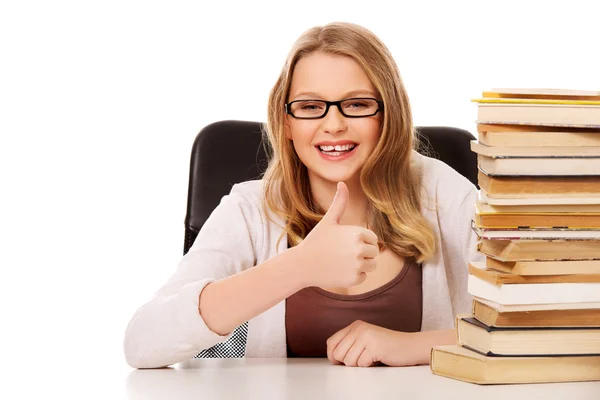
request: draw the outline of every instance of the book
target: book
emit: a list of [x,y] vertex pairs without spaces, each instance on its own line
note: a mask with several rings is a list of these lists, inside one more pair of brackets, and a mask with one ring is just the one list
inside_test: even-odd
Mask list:
[[583,229],[600,229],[600,214],[588,213],[489,213],[483,212],[478,209],[473,219],[476,225],[483,228],[498,229],[515,229],[519,228],[546,229],[556,228]]
[[600,355],[600,329],[595,327],[489,327],[471,316],[459,315],[457,319],[457,340],[458,344],[485,355],[494,356],[538,356],[561,355]]
[[470,274],[468,277],[468,291],[471,295],[496,302],[503,305],[518,304],[537,304],[591,302],[600,302],[600,283],[547,283],[503,284],[496,285]]
[[581,90],[538,88],[495,88],[488,91],[484,91],[482,96],[485,98],[508,98],[553,99],[600,100],[600,91]]
[[600,128],[600,101],[572,100],[526,99],[485,98],[473,99],[478,105],[478,111],[477,124],[500,124],[546,126],[578,127],[587,128]]
[[514,206],[537,205],[555,206],[562,205],[584,205],[597,206],[600,202],[600,195],[582,196],[575,194],[567,193],[563,195],[559,194],[546,194],[542,193],[525,197],[521,196],[515,196],[500,194],[490,195],[483,189],[481,189],[478,195],[481,201],[491,205],[500,206]]
[[505,262],[522,261],[539,261],[546,260],[550,261],[567,260],[595,260],[600,259],[600,241],[595,240],[491,240],[483,238],[477,242],[477,250],[489,257]]
[[471,150],[476,153],[489,157],[578,157],[582,156],[589,157],[600,157],[600,146],[566,146],[562,147],[554,146],[488,146],[474,139],[471,143]]
[[501,311],[481,300],[474,299],[472,303],[472,314],[477,320],[490,327],[596,327],[600,328],[600,303],[597,308],[585,309],[563,309],[507,311]]
[[600,274],[600,260],[577,260],[571,261],[567,260],[555,261],[521,261],[503,262],[487,256],[485,263],[485,269],[490,269],[511,274],[524,276],[535,275],[553,275],[576,274],[583,274],[596,275]]
[[587,229],[600,230],[600,214],[594,213],[492,213],[484,213],[478,210],[474,218],[476,226],[486,229],[560,229],[568,228],[574,230]]
[[600,214],[600,201],[596,204],[557,204],[535,205],[497,205],[485,203],[481,197],[481,191],[476,201],[476,208],[484,213],[504,213],[509,214],[532,213],[581,213]]
[[600,380],[600,356],[591,356],[519,357],[497,357],[485,356],[458,345],[433,346],[430,355],[430,369],[433,374],[476,384],[502,384],[568,382]]
[[600,157],[509,157],[489,157],[478,154],[478,167],[485,175],[500,176],[600,176]]
[[600,146],[600,129],[552,127],[548,126],[542,127],[536,126],[500,124],[481,124],[477,124],[478,140],[482,144],[490,146],[503,146],[507,147],[514,146],[575,147],[590,146]]
[[600,302],[593,302],[561,303],[531,304],[509,304],[505,305],[489,300],[475,296],[473,296],[473,299],[480,303],[484,304],[500,312],[508,313],[509,312],[522,312],[545,311],[570,310],[583,310],[600,309]]
[[[551,177],[537,176],[525,176],[521,177],[505,176],[492,176],[484,174],[480,169],[478,172],[478,183],[481,189],[485,191],[488,195],[502,195],[510,197],[529,197],[534,196],[547,197],[550,195],[556,195],[578,197],[588,197],[595,196],[600,200],[600,177],[594,176],[555,176]],[[600,202],[596,205],[600,206]]]
[[486,269],[486,262],[470,262],[468,269],[469,273],[483,280],[498,286],[504,284],[520,284],[543,283],[600,283],[600,274],[574,274],[566,272],[562,274],[548,275],[531,275],[525,276],[504,272]]
[[600,230],[588,229],[579,229],[557,228],[545,229],[541,228],[537,229],[527,228],[510,229],[492,228],[487,228],[476,225],[473,220],[472,228],[479,238],[491,240],[546,240],[550,241],[571,240],[591,240],[600,241]]

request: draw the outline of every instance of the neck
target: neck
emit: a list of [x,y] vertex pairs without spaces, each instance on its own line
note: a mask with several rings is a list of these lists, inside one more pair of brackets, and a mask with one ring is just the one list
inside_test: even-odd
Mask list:
[[[340,222],[343,225],[352,225],[366,227],[367,223],[368,200],[363,191],[358,177],[355,179],[345,181],[349,191],[349,197],[345,211]],[[332,182],[324,180],[318,177],[311,176],[310,179],[311,192],[316,203],[326,212],[329,208],[335,195],[337,188],[337,182]]]

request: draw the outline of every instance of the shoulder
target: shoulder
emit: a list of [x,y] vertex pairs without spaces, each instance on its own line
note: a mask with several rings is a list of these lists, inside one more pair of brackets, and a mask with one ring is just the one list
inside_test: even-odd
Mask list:
[[440,204],[445,203],[455,204],[457,202],[462,203],[463,200],[476,192],[476,187],[465,177],[448,165],[440,160],[425,156],[413,150],[413,164],[420,175],[421,173],[421,183],[423,190],[427,193],[427,197],[436,199]]
[[261,205],[264,198],[264,180],[250,180],[238,184],[234,184],[230,192],[230,196],[245,200],[252,203],[257,206]]
[[260,223],[262,219],[261,196],[261,186],[260,181],[249,181],[233,185],[229,192],[221,197],[218,203],[209,216],[205,224],[211,222],[220,225],[232,227],[239,225],[243,221],[247,225],[256,224]]

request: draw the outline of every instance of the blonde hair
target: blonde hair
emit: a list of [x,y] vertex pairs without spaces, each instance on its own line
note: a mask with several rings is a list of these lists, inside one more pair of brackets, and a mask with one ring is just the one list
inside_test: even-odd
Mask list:
[[368,227],[376,233],[380,241],[380,247],[385,246],[401,256],[411,258],[421,262],[433,256],[436,244],[433,229],[421,212],[420,175],[411,164],[411,152],[417,145],[408,97],[395,62],[387,47],[370,31],[358,25],[349,23],[333,23],[320,27],[314,27],[303,33],[294,44],[280,75],[269,95],[268,110],[268,121],[264,133],[270,144],[271,158],[263,179],[265,183],[265,206],[287,222],[284,228],[291,246],[299,244],[321,219],[325,211],[315,205],[311,194],[307,169],[297,155],[290,140],[286,138],[284,128],[285,118],[284,105],[287,101],[295,66],[301,58],[315,52],[349,56],[364,69],[384,104],[384,112],[379,141],[361,170],[360,181],[369,204],[368,216]]

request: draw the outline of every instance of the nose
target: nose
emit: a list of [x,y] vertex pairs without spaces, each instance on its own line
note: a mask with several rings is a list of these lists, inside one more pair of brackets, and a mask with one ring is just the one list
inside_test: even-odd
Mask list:
[[333,105],[329,108],[327,113],[322,119],[322,127],[324,132],[334,134],[344,131],[347,127],[347,121],[345,117],[341,113],[337,106]]

